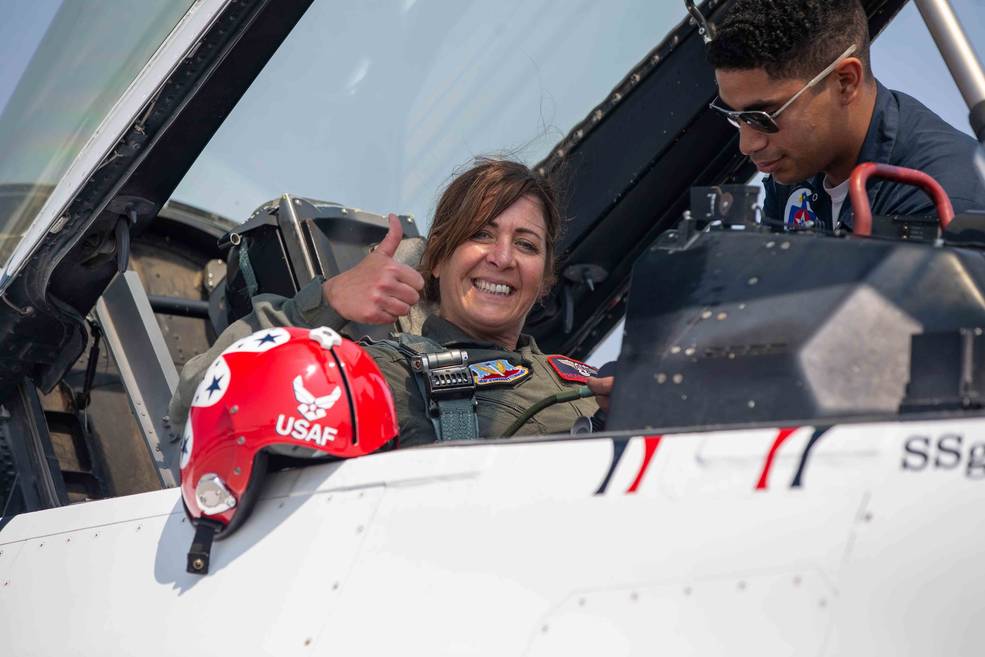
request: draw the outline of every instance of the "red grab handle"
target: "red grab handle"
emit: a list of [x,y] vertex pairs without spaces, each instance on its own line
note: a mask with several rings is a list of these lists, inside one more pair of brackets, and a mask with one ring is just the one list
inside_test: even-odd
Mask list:
[[913,169],[879,163],[868,162],[857,165],[851,174],[849,186],[849,196],[854,212],[854,224],[853,231],[855,235],[870,236],[872,228],[872,213],[866,190],[867,181],[873,176],[920,187],[930,196],[934,203],[939,217],[941,229],[946,229],[954,216],[953,207],[945,191],[935,179],[926,173]]

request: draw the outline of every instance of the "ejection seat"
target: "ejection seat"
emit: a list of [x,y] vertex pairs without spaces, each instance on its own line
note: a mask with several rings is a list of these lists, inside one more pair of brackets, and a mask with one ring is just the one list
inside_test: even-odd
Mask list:
[[[252,296],[268,292],[290,297],[317,276],[330,278],[356,265],[389,230],[386,216],[346,207],[341,204],[285,195],[259,206],[246,222],[227,233],[218,244],[226,252],[227,274],[223,283],[216,287],[210,297],[210,319],[217,333],[252,310]],[[424,321],[433,309],[423,300],[394,324],[378,326],[349,322],[341,331],[353,338],[367,336],[380,340],[394,331],[418,333]],[[399,215],[405,236],[395,254],[397,261],[416,267],[422,258],[425,242],[412,215]]]

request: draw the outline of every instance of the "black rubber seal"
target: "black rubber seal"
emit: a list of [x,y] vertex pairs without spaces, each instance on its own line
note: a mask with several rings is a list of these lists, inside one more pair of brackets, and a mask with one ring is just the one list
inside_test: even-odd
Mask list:
[[969,115],[969,119],[973,132],[980,143],[985,144],[985,100],[982,100],[973,107]]

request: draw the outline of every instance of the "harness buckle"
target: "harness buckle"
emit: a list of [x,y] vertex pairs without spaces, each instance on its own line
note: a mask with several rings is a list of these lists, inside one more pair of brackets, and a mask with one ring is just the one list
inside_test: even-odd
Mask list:
[[473,397],[476,385],[468,364],[468,355],[466,351],[456,349],[441,352],[420,354],[411,359],[411,366],[414,371],[424,374],[429,399],[433,402],[429,405],[432,413],[437,413],[436,400]]

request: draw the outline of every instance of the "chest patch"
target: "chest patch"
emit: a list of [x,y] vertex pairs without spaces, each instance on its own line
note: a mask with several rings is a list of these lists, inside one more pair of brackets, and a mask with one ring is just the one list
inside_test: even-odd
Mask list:
[[547,360],[559,378],[567,382],[580,383],[586,383],[588,378],[593,377],[597,374],[598,369],[576,360],[560,355],[549,355]]
[[504,359],[497,359],[468,365],[477,386],[514,383],[527,378],[530,374],[530,369],[522,365],[515,365]]
[[808,221],[816,226],[818,219],[813,203],[818,199],[816,193],[808,187],[799,187],[787,199],[784,215],[784,223],[789,228],[797,228],[802,229],[808,227]]

